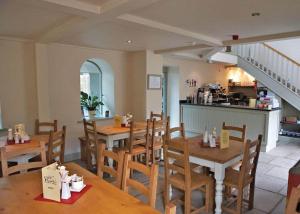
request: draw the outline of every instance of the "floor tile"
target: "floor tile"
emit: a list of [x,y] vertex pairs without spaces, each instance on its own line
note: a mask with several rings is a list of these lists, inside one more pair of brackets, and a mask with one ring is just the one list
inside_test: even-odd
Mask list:
[[275,156],[273,156],[268,154],[264,152],[261,152],[259,158],[259,163],[268,163],[274,159],[275,158],[277,157]]
[[260,174],[264,174],[271,170],[274,166],[275,167],[276,166],[271,164],[260,162],[259,161],[257,168],[257,173]]
[[274,165],[290,169],[292,167],[296,164],[297,161],[295,160],[290,159],[281,157],[277,157],[271,161],[270,162],[271,165]]
[[280,195],[275,193],[271,193],[271,192],[256,188],[255,191],[254,208],[265,212],[269,212],[277,205],[279,201],[283,199],[283,196]]
[[281,167],[273,167],[271,170],[266,173],[266,175],[268,175],[276,177],[282,179],[288,180],[288,173],[289,169]]
[[256,209],[251,209],[253,210],[247,211],[246,210],[245,214],[265,214],[267,213]]
[[270,155],[278,157],[285,157],[294,152],[292,148],[278,147],[274,149],[273,149],[267,153]]
[[300,152],[296,152],[298,153],[293,153],[288,155],[287,158],[297,161],[299,161],[300,159]]
[[286,202],[285,198],[283,199],[279,202],[279,203],[274,209],[271,213],[272,214],[284,214],[285,212]]
[[263,176],[256,176],[256,187],[273,192],[278,193],[287,185],[287,181],[282,179],[271,176],[265,175]]
[[286,196],[287,194],[287,185],[285,185],[280,191],[279,193],[282,195]]

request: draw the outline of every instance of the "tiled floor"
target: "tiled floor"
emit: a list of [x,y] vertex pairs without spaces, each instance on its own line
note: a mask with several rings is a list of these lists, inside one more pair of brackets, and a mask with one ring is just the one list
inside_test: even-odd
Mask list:
[[[296,140],[289,142],[281,140],[278,147],[267,153],[261,153],[257,170],[254,209],[244,213],[251,214],[284,214],[287,187],[288,171],[300,158],[300,140]],[[163,168],[161,165],[157,192],[156,209],[160,210],[163,214]],[[194,192],[193,195],[193,202],[196,207],[202,204],[202,197],[201,193]],[[132,191],[131,194],[140,199],[145,200],[143,196],[136,191]],[[137,178],[146,184],[148,181],[142,176],[136,173]],[[183,207],[177,207],[177,213],[183,213]],[[183,194],[178,191],[174,191],[174,195]]]

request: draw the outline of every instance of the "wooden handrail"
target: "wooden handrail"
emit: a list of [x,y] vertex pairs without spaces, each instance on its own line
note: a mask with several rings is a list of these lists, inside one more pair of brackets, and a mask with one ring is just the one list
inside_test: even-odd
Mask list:
[[300,64],[294,60],[282,53],[270,46],[265,43],[262,43],[264,46],[270,49],[286,59],[291,62],[295,64],[300,67]]

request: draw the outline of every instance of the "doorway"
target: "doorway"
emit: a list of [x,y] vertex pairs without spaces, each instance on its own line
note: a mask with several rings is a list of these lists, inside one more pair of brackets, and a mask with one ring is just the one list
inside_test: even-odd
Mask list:
[[170,116],[170,126],[172,127],[179,126],[180,120],[180,107],[179,103],[180,97],[180,78],[179,67],[173,66],[164,66],[163,69],[163,76],[162,97],[162,108],[165,115]]

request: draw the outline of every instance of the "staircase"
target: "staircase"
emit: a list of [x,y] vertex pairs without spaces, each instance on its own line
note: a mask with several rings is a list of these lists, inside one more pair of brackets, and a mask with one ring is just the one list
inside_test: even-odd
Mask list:
[[300,110],[300,64],[291,59],[269,46],[263,43],[257,43],[255,44],[246,44],[236,45],[232,47],[232,53],[238,57],[238,66],[245,70],[254,77],[260,82],[271,90],[279,96],[284,99],[297,109]]

